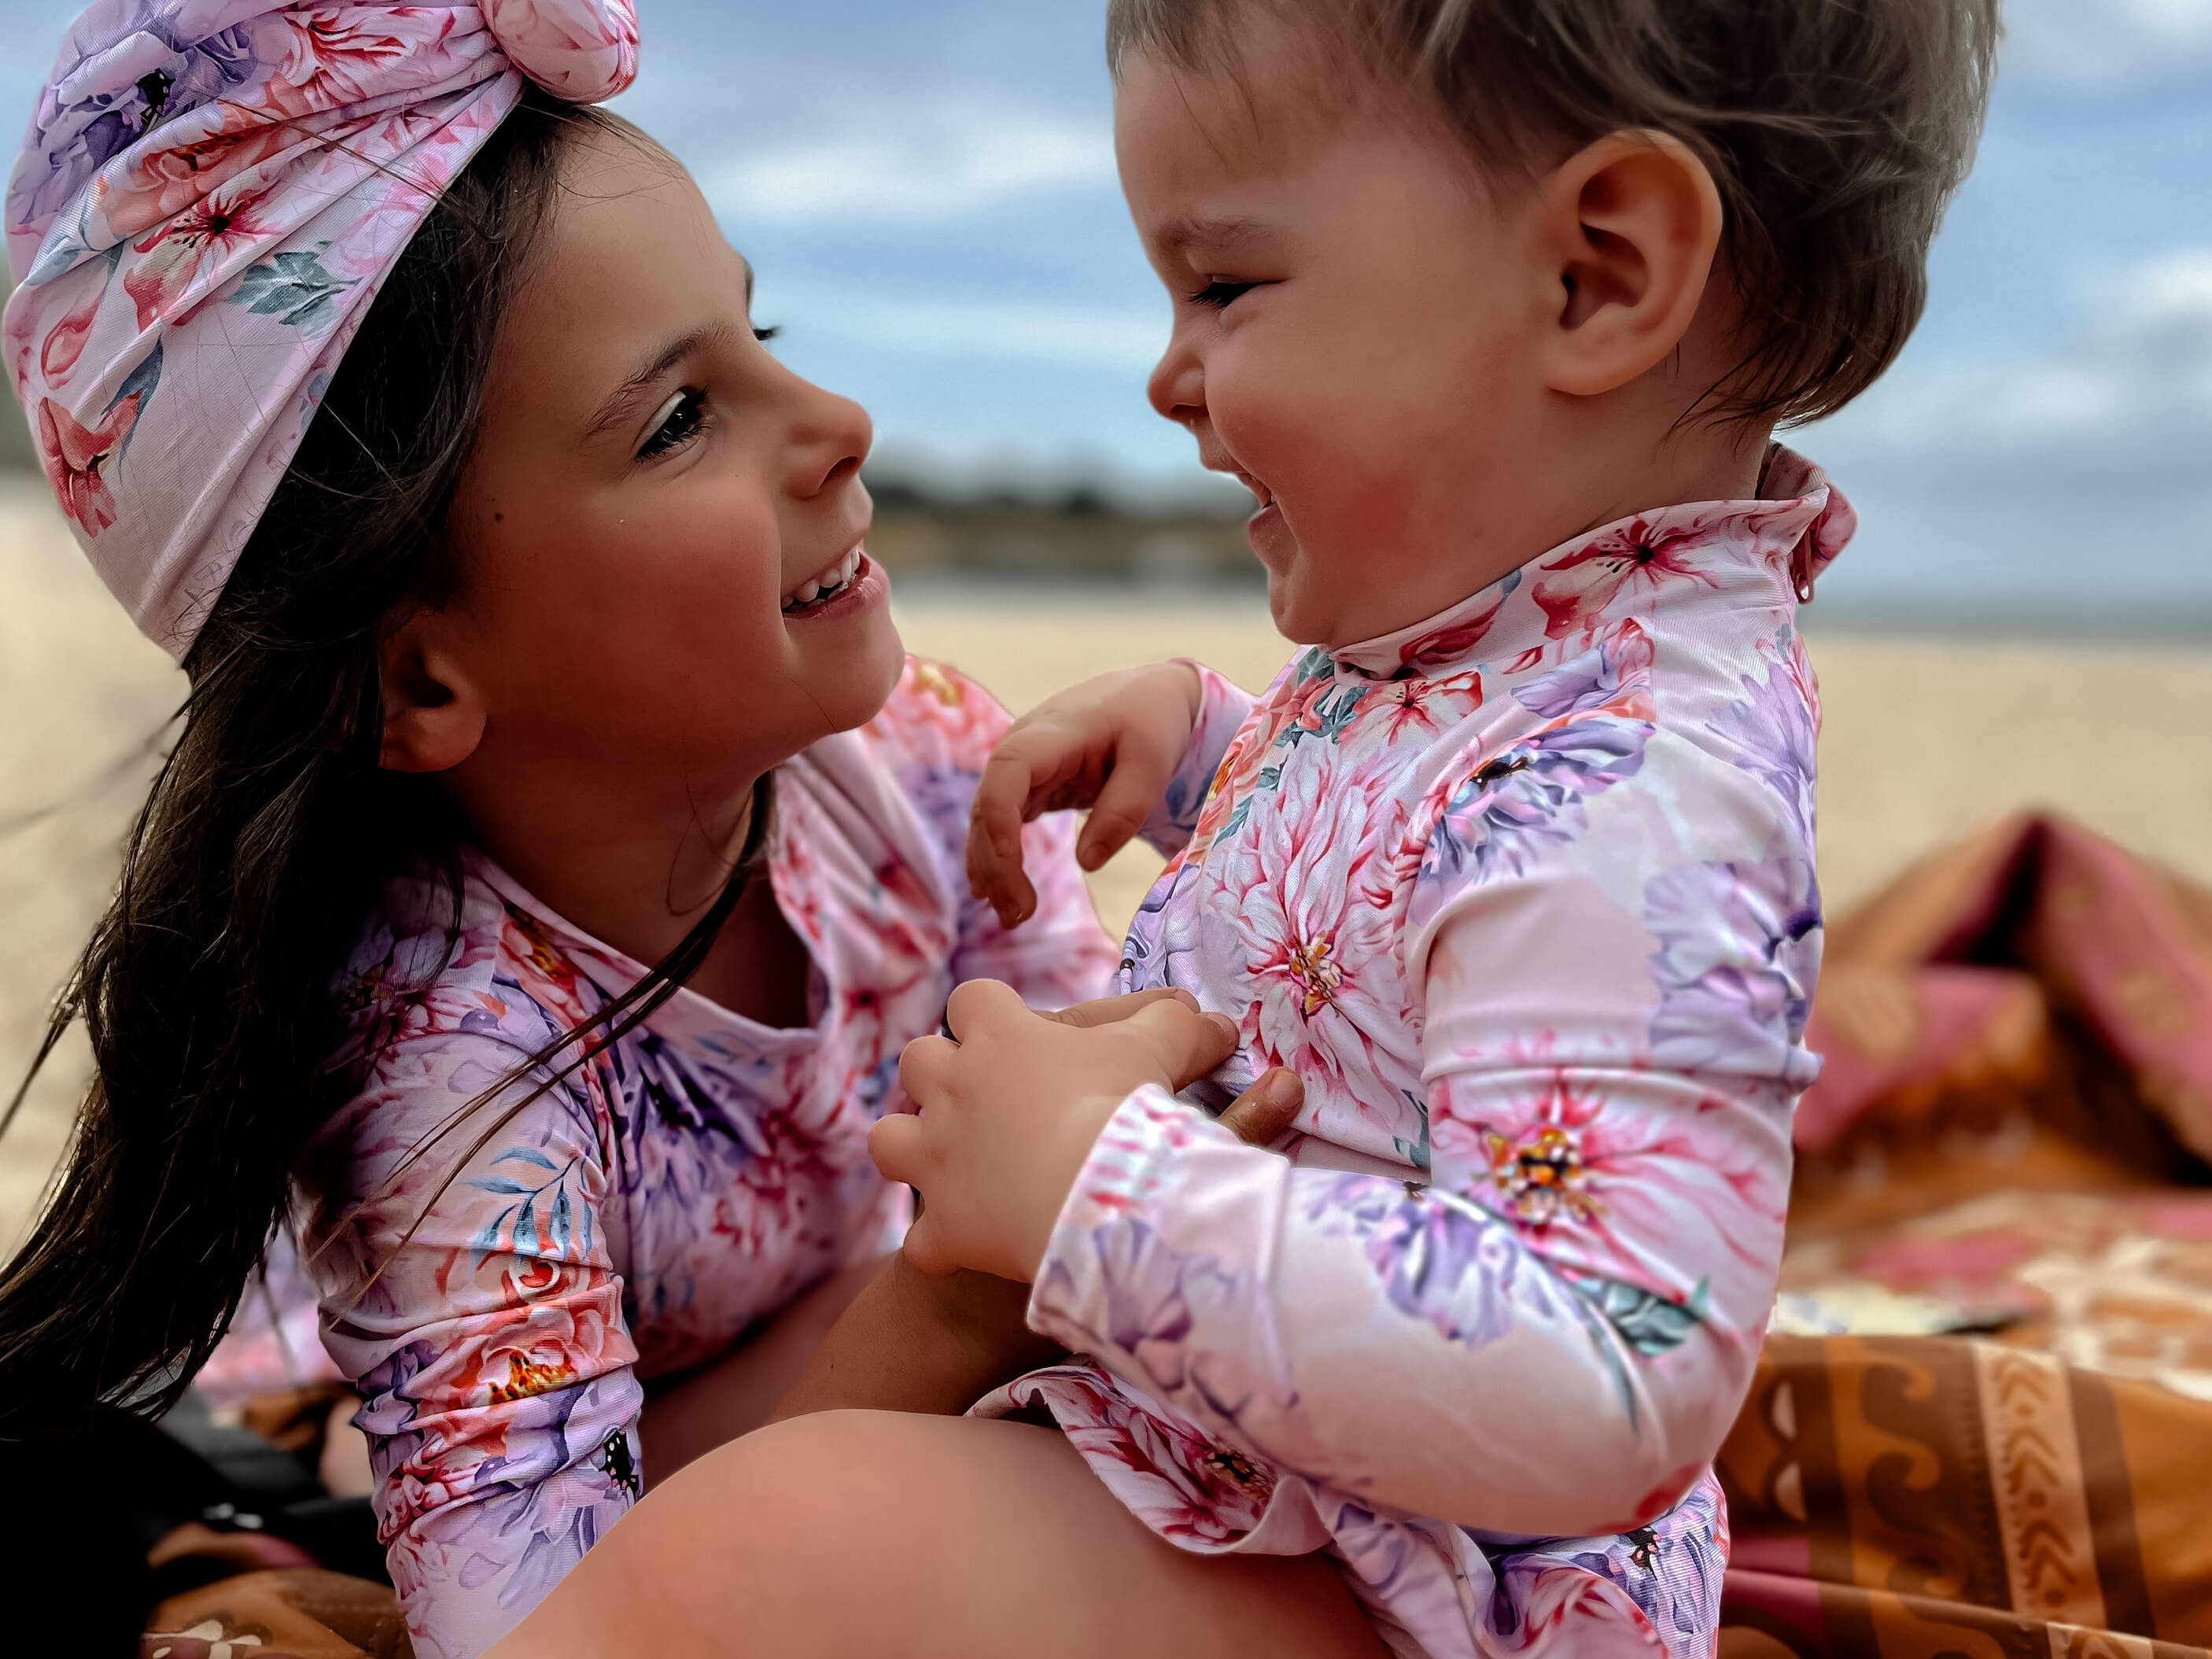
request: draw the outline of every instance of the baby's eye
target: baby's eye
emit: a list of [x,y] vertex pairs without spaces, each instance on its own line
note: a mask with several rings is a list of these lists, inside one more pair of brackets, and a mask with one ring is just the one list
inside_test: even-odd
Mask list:
[[752,331],[757,341],[763,343],[769,343],[777,337],[781,331],[780,325],[769,325],[765,327],[755,326]]
[[1216,279],[1192,296],[1192,302],[1220,310],[1225,308],[1243,295],[1261,284]]
[[688,443],[704,426],[706,395],[703,391],[687,389],[676,394],[664,407],[660,419],[637,453],[640,459],[649,460],[667,453]]

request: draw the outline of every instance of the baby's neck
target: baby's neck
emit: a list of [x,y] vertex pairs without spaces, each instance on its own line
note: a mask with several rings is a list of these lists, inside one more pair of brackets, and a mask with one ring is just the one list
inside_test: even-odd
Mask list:
[[1490,586],[1516,569],[1604,526],[1642,514],[1688,503],[1757,498],[1771,427],[1711,423],[1683,425],[1655,439],[1651,427],[1591,425],[1550,447],[1551,465],[1526,469],[1509,500],[1503,490],[1486,506],[1480,534],[1455,543],[1451,556],[1384,586],[1401,601],[1381,613],[1364,605],[1353,632],[1337,639],[1302,641],[1341,649],[1422,623]]

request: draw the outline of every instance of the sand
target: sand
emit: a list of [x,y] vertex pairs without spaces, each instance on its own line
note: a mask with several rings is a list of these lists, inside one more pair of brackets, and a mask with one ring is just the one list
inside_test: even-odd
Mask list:
[[[2013,808],[2043,805],[2070,814],[2146,854],[2212,883],[2212,643],[1995,640],[1823,631],[1815,609],[1807,629],[1827,705],[1821,757],[1821,860],[1831,907],[1848,906],[1921,853]],[[182,694],[182,678],[159,649],[139,637],[84,565],[41,491],[0,485],[0,1073],[13,1086],[34,1047],[52,996],[105,899],[120,838],[150,772],[148,745]],[[1253,595],[1164,589],[1151,593],[916,586],[897,605],[910,647],[964,666],[1017,709],[1095,672],[1134,662],[1193,655],[1257,688],[1289,654]],[[87,1060],[74,1042],[62,1048],[0,1149],[0,1241],[16,1237],[62,1146]],[[1139,849],[1118,857],[1093,884],[1103,915],[1117,926],[1133,911],[1158,862]]]

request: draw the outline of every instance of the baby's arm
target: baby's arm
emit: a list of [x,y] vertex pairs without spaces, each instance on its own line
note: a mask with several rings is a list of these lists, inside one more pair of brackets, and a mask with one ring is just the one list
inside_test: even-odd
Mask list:
[[1136,835],[1171,854],[1187,841],[1214,771],[1252,700],[1215,672],[1181,660],[1107,674],[1050,698],[1017,722],[995,750],[975,795],[967,853],[971,891],[992,905],[1005,927],[1015,927],[1035,913],[1037,896],[1023,866],[1020,827],[1046,811],[1088,809],[1090,816],[1077,845],[1078,860],[1085,870],[1096,870]]
[[[1774,929],[1804,907],[1790,891],[1810,853],[1749,773],[1676,754],[1664,788],[1619,768],[1605,833],[1593,840],[1581,802],[1535,767],[1483,767],[1437,832],[1449,839],[1424,872],[1407,953],[1421,1012],[1432,1148],[1430,1184],[1304,1167],[1246,1146],[1154,1087],[1079,1110],[1098,1130],[1082,1148],[1039,1148],[1066,1200],[1018,1218],[1020,1272],[1037,1262],[1030,1322],[1176,1408],[1224,1442],[1366,1499],[1501,1534],[1567,1536],[1617,1533],[1649,1522],[1678,1500],[1707,1468],[1747,1384],[1778,1264],[1788,1164],[1788,1103],[1802,1080],[1797,1026],[1810,988],[1808,954],[1777,949]],[[1040,1076],[1073,1079],[1077,1060],[1008,1067],[1020,1045],[985,1032],[908,1085],[928,1110],[1000,1091],[1037,1115]],[[1650,830],[1675,787],[1695,788],[1747,858],[1702,862]],[[955,1178],[978,1145],[910,1179]],[[1516,847],[1470,851],[1493,823]],[[1592,728],[1592,753],[1637,734]],[[1011,1105],[997,1133],[1019,1134]]]

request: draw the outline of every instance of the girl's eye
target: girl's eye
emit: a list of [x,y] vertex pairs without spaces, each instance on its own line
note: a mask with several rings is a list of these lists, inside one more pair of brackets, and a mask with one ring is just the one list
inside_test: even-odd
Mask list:
[[763,343],[770,343],[781,334],[780,325],[770,325],[764,327],[755,327],[752,331],[757,341]]
[[706,396],[705,392],[688,389],[673,395],[663,409],[656,425],[638,452],[638,459],[653,459],[688,444],[705,424]]
[[1244,294],[1261,284],[1216,279],[1192,296],[1194,303],[1218,309],[1224,309]]

